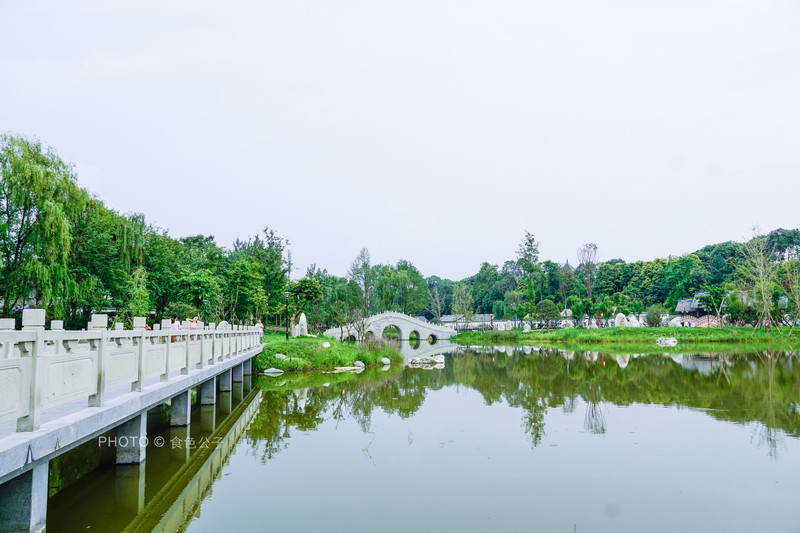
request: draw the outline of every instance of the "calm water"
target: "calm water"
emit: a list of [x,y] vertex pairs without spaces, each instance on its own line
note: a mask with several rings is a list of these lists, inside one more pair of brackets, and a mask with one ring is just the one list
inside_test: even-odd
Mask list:
[[742,355],[622,355],[499,347],[449,352],[443,369],[396,368],[385,372],[258,378],[254,390],[218,418],[215,431],[199,432],[198,412],[191,431],[220,438],[218,444],[185,455],[165,448],[148,450],[144,496],[112,468],[99,470],[52,499],[47,530],[163,531],[551,531],[555,532],[800,531],[800,518],[794,508],[800,496],[800,363],[796,355],[773,353]]

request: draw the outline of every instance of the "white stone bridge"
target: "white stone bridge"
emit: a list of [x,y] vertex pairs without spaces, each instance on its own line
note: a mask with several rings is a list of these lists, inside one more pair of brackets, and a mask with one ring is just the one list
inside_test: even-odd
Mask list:
[[201,411],[201,428],[213,430],[215,405],[229,413],[232,400],[249,386],[252,359],[262,351],[262,332],[254,327],[231,326],[225,322],[191,329],[171,331],[169,319],[147,332],[144,318],[134,318],[134,330],[108,329],[106,315],[94,315],[87,331],[65,331],[61,321],[52,321],[50,330],[45,329],[45,310],[23,310],[22,330],[15,330],[14,319],[0,319],[0,531],[43,531],[46,527],[49,460],[113,429],[117,465],[140,464],[145,461],[147,416],[148,411],[170,402],[170,426],[185,427],[191,422],[192,389],[196,388]]
[[[382,338],[384,331],[390,327],[395,327],[398,331],[400,341],[409,340],[412,333],[417,333],[417,342],[423,342],[432,337],[432,344],[443,339],[448,339],[457,332],[450,328],[425,322],[402,313],[387,311],[368,317],[364,330],[366,336],[371,334],[378,338]],[[339,340],[353,338],[357,341],[361,341],[359,333],[352,324],[342,327],[335,327],[325,331],[324,335]]]

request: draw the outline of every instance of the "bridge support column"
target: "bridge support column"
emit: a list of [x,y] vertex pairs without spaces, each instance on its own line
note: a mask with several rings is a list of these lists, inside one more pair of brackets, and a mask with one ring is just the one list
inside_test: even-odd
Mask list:
[[244,362],[235,366],[231,368],[232,374],[232,383],[241,383],[243,379],[243,368]]
[[191,389],[179,394],[171,399],[170,414],[170,426],[188,426],[191,421]]
[[116,462],[118,465],[123,464],[135,464],[143,462],[146,456],[146,446],[147,442],[146,433],[147,412],[146,411],[117,427],[116,444]]
[[201,430],[205,432],[213,432],[216,425],[216,404],[217,400],[216,391],[216,377],[212,378],[202,383],[199,388],[201,418]]
[[232,387],[232,368],[219,375],[219,392],[230,392]]
[[118,506],[125,509],[138,513],[143,510],[145,502],[145,462],[137,464],[117,464],[115,471],[115,499]]
[[44,461],[36,465],[30,470],[8,481],[0,486],[0,531],[6,532],[28,531],[38,533],[45,531],[48,495],[48,462]]
[[233,388],[232,393],[233,401],[237,403],[237,404],[243,400],[244,394],[243,392],[244,388],[244,383],[240,381],[241,382],[233,382]]
[[244,362],[243,363],[243,374],[246,376],[252,375],[252,359],[249,359]]
[[211,378],[201,384],[199,388],[200,404],[202,406],[214,405],[216,402],[216,378]]

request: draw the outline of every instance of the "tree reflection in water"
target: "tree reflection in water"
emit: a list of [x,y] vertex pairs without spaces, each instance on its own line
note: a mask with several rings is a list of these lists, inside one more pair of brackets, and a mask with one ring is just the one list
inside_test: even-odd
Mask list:
[[365,433],[370,431],[375,408],[407,419],[423,406],[428,391],[451,387],[466,387],[481,394],[486,405],[503,402],[522,411],[521,427],[534,447],[539,445],[545,433],[545,415],[549,409],[560,408],[572,413],[583,401],[585,405],[584,428],[591,433],[604,435],[608,430],[608,404],[623,406],[638,404],[687,407],[700,410],[717,419],[740,424],[755,424],[754,442],[768,448],[770,456],[775,460],[783,438],[800,436],[800,412],[798,408],[800,369],[794,362],[796,355],[769,351],[752,354],[678,354],[622,355],[593,352],[571,352],[550,348],[508,347],[501,351],[478,347],[465,349],[447,355],[445,368],[440,370],[396,369],[389,373],[365,372],[361,375],[334,375],[318,377],[316,384],[296,386],[292,381],[277,386],[272,378],[259,379],[265,395],[261,408],[247,435],[259,449],[265,462],[287,446],[291,427],[303,431],[313,430],[326,420],[355,419]]

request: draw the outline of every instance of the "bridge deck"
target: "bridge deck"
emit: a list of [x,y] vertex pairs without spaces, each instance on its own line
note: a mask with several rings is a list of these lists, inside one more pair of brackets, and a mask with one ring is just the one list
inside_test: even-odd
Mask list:
[[[142,392],[125,392],[123,387],[109,392],[102,407],[88,407],[85,400],[55,407],[43,413],[47,418],[42,420],[38,430],[30,432],[16,432],[0,437],[0,484],[32,467],[33,462],[50,459],[117,426],[140,413],[164,403],[176,395],[201,384],[257,355],[263,348],[259,345],[231,358],[204,368],[191,370],[186,374],[174,373],[169,381],[155,380],[143,387]],[[3,429],[14,429],[7,428],[8,424],[3,424]]]

